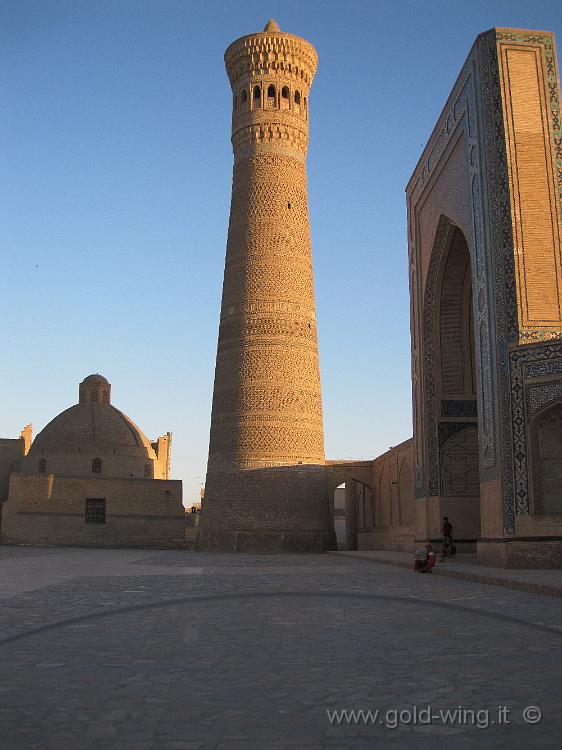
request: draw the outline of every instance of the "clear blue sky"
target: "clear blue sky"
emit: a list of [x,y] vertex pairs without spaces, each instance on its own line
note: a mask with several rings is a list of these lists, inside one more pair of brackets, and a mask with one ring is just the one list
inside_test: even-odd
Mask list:
[[281,29],[307,38],[319,51],[319,69],[310,96],[311,139],[308,162],[309,192],[327,452],[329,458],[371,458],[411,435],[409,312],[404,188],[476,35],[494,25],[553,30],[562,40],[562,2],[368,2],[242,1],[238,2],[4,0],[0,5],[0,158],[1,338],[0,343],[1,437],[16,436],[24,423],[32,421],[36,432],[77,398],[78,381],[91,372],[102,372],[113,383],[113,401],[152,438],[169,429],[174,432],[173,475],[184,480],[184,502],[194,501],[204,480],[231,180],[230,91],[223,64],[224,49],[237,37],[262,29],[269,16],[276,19]]

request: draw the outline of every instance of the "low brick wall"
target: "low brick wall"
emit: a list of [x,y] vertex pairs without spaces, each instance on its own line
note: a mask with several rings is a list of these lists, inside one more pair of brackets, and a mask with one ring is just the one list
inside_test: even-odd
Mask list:
[[520,538],[497,540],[480,540],[477,544],[477,555],[479,563],[486,565],[509,568],[545,569],[554,568],[562,568],[562,538]]
[[[172,548],[185,546],[185,512],[181,503],[182,483],[176,480],[112,479],[80,479],[55,477],[51,475],[27,476],[12,474],[8,501],[2,507],[1,542],[12,544],[79,546],[153,547]],[[86,499],[104,499],[106,511],[105,523],[87,523],[85,517]]]

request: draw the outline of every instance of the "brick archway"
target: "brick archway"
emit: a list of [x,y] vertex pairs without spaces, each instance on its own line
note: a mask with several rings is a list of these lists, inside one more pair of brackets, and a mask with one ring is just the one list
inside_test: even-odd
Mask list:
[[326,461],[326,468],[328,488],[328,492],[332,494],[336,488],[347,481],[354,480],[366,485],[372,488],[373,480],[373,461]]
[[369,517],[372,528],[374,516],[374,500],[375,494],[373,480],[373,461],[352,461],[346,462],[326,461],[328,495],[333,500],[335,492],[341,485],[345,485],[345,548],[350,550],[357,549],[357,531],[365,525],[365,519]]

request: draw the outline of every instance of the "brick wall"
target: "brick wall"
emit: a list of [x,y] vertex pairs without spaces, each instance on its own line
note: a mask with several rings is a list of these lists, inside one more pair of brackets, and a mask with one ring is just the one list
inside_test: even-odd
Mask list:
[[[1,539],[3,543],[24,544],[64,545],[184,547],[185,513],[181,502],[182,482],[177,480],[140,480],[58,478],[51,475],[32,476],[12,475],[8,500],[4,505]],[[106,502],[106,524],[85,523],[85,498],[103,498]]]
[[374,529],[370,532],[358,532],[358,549],[376,548],[381,549],[400,549],[409,550],[413,548],[414,533],[413,512],[414,508],[412,466],[412,440],[411,439],[394,447],[374,460],[373,465],[374,513]]
[[17,439],[0,439],[0,504],[7,500],[8,496],[10,475],[13,471],[18,469],[22,457],[24,456],[25,442],[22,437]]

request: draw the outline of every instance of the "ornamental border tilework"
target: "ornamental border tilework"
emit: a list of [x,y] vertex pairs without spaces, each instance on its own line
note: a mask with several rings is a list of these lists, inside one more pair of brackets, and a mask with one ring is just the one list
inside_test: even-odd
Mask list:
[[513,242],[507,160],[500,79],[497,52],[497,35],[495,29],[478,37],[478,47],[483,128],[486,154],[488,210],[488,224],[490,239],[490,258],[492,266],[496,347],[496,382],[495,391],[499,414],[500,469],[501,473],[503,527],[506,534],[515,534],[515,515],[513,466],[511,461],[512,433],[509,386],[510,380],[508,351],[510,338],[516,335],[516,292],[513,262]]
[[[478,401],[481,407],[480,432],[480,464],[483,468],[492,467],[496,464],[492,389],[493,385],[492,364],[493,360],[490,325],[490,310],[488,302],[488,282],[489,260],[486,253],[487,241],[484,223],[484,208],[483,203],[485,192],[482,183],[480,148],[478,135],[476,98],[473,69],[477,58],[473,52],[467,63],[468,72],[457,84],[458,93],[443,119],[445,123],[431,152],[432,158],[427,158],[422,170],[422,182],[426,184],[433,168],[437,165],[447,146],[463,122],[467,139],[473,226],[473,251],[471,255],[472,278],[476,304],[475,321],[478,368]],[[422,340],[425,387],[425,414],[427,473],[427,491],[429,495],[438,495],[439,479],[439,464],[437,410],[435,399],[435,354],[433,346],[433,310],[436,294],[436,287],[444,252],[450,240],[453,223],[443,214],[439,221],[432,249],[423,298]]]
[[[549,112],[549,121],[552,138],[560,210],[562,219],[562,119],[560,108],[559,77],[558,78],[556,55],[554,47],[554,40],[552,34],[515,33],[498,30],[496,37],[497,41],[510,41],[518,44],[539,45],[544,65],[545,82],[547,89],[547,96]],[[527,341],[520,341],[520,343],[531,343],[535,341],[562,337],[562,331],[548,331],[538,338],[530,334]]]
[[[516,405],[519,381],[513,382],[513,359],[509,353],[510,345],[520,344],[513,249],[513,235],[506,146],[503,119],[502,96],[497,45],[501,40],[541,47],[549,90],[550,122],[556,148],[556,163],[559,194],[562,200],[562,157],[558,84],[552,36],[532,33],[513,33],[494,29],[478,37],[483,120],[487,154],[489,222],[493,270],[497,350],[497,398],[500,409],[500,439],[503,458],[501,462],[504,530],[507,534],[515,534],[515,514],[529,513],[526,444],[521,438],[521,430],[525,431],[525,424],[521,425],[519,409]],[[525,334],[529,341],[559,336],[560,332],[538,333],[534,336],[530,333]]]
[[[528,512],[528,499],[520,494],[524,483],[526,492],[526,457],[521,458],[522,446],[517,408],[522,408],[517,401],[518,372],[513,371],[512,345],[561,339],[562,331],[525,332],[525,339],[519,339],[510,196],[500,73],[498,62],[498,43],[505,42],[540,47],[544,68],[558,190],[562,208],[562,125],[553,35],[492,28],[477,38],[424,153],[408,185],[409,252],[412,317],[412,369],[414,400],[414,423],[416,440],[415,469],[416,496],[437,494],[439,468],[434,366],[432,305],[442,256],[450,236],[451,222],[443,215],[437,226],[424,293],[419,277],[419,245],[416,206],[435,169],[455,134],[461,118],[466,115],[474,230],[473,280],[476,295],[475,338],[480,350],[480,372],[484,374],[479,385],[481,479],[490,479],[501,471],[504,533],[515,534],[515,513]],[[543,398],[535,388],[534,403]]]
[[528,466],[529,449],[527,444],[530,422],[541,410],[557,403],[562,403],[562,342],[545,342],[541,344],[529,345],[513,350],[510,354],[511,384],[511,418],[513,426],[513,459],[515,486],[515,502],[517,515],[530,513]]

